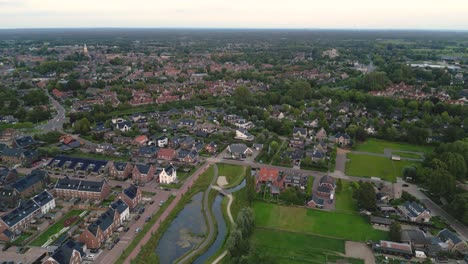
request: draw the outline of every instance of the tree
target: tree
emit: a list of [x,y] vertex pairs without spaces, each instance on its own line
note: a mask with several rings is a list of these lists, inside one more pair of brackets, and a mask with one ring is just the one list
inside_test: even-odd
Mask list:
[[417,171],[415,167],[413,166],[405,166],[403,169],[403,176],[405,180],[412,180],[412,181],[416,180],[417,176]]
[[255,181],[255,177],[251,175],[251,169],[249,166],[247,169],[246,176],[246,180],[247,196],[247,200],[250,206],[252,204],[255,198],[256,192]]
[[377,209],[376,202],[376,195],[375,190],[372,184],[368,182],[360,182],[356,190],[354,191],[353,196],[357,201],[359,207],[369,211],[374,211]]
[[401,226],[399,222],[395,221],[390,225],[389,232],[389,234],[390,240],[396,242],[400,242],[401,240]]
[[468,221],[468,196],[461,194],[457,194],[454,198],[448,205],[448,211],[456,218],[460,220],[467,225]]
[[439,197],[444,197],[449,198],[453,193],[455,189],[455,182],[454,178],[447,170],[440,168],[432,171],[429,176],[428,183],[429,191],[435,195]]
[[446,152],[441,155],[440,159],[447,165],[447,169],[450,173],[451,175],[460,180],[463,180],[467,178],[467,169],[465,161],[463,156],[457,153],[454,153]]
[[336,187],[336,191],[339,192],[341,192],[343,189],[343,184],[341,179],[338,179]]
[[83,118],[76,122],[75,123],[74,127],[75,131],[81,134],[87,134],[90,130],[90,123],[86,117]]
[[269,147],[269,151],[267,151],[271,154],[275,154],[277,151],[279,146],[278,142],[274,141],[272,141],[271,143],[270,141]]

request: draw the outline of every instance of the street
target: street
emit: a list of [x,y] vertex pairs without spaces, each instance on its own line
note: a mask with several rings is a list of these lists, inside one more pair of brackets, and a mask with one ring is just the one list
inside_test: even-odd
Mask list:
[[57,115],[53,118],[48,121],[47,124],[40,125],[36,127],[36,128],[42,132],[46,133],[52,131],[62,131],[63,127],[63,125],[66,121],[65,110],[58,101],[53,98],[48,92],[47,89],[45,91],[49,98],[52,104],[56,110],[57,111]]

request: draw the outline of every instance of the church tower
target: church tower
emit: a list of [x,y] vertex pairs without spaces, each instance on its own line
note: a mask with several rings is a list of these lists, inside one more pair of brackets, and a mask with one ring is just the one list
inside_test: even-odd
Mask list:
[[88,53],[87,45],[85,44],[84,44],[83,51],[84,55],[86,56],[90,55]]

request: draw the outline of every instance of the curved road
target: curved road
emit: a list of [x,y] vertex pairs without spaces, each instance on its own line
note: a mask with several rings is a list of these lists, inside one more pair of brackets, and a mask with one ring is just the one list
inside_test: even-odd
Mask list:
[[211,243],[213,239],[215,234],[213,218],[211,215],[209,200],[209,194],[213,184],[215,183],[218,177],[218,168],[216,164],[213,165],[214,171],[214,176],[210,185],[204,193],[203,202],[204,213],[207,224],[208,230],[208,234],[203,241],[197,248],[193,250],[188,254],[184,256],[179,260],[176,261],[176,263],[188,263],[189,260],[197,254],[203,249]]
[[40,125],[36,127],[36,128],[42,132],[58,131],[62,131],[63,127],[64,122],[65,124],[66,118],[65,114],[66,112],[64,108],[63,108],[61,104],[50,95],[46,89],[46,94],[47,94],[52,104],[55,108],[57,112],[57,115],[53,118],[48,121],[47,124]]

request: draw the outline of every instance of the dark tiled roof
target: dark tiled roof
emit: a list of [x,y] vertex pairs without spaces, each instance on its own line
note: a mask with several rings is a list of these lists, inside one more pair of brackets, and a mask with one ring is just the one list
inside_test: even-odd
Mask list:
[[66,178],[59,179],[56,184],[55,187],[57,189],[64,189],[75,190],[93,192],[101,192],[105,182],[104,180],[97,182],[99,181],[94,181],[76,180],[65,177]]
[[110,205],[112,209],[116,210],[119,214],[122,214],[125,210],[129,208],[127,204],[120,199],[115,202],[114,202]]
[[88,230],[95,236],[97,236],[97,234],[98,226],[103,232],[105,231],[111,226],[114,220],[115,211],[111,208],[109,208],[106,212],[101,215],[100,216],[95,222],[88,226]]
[[69,169],[73,169],[92,172],[98,173],[100,169],[106,168],[108,161],[82,158],[71,157],[59,155],[50,161],[48,165],[50,167],[62,168]]
[[39,210],[39,206],[32,200],[27,200],[15,209],[1,218],[9,227],[13,226],[25,218],[32,214],[38,210]]
[[447,229],[443,229],[445,230],[440,231],[438,235],[439,238],[443,241],[451,240],[455,245],[463,241],[454,233]]
[[12,157],[20,158],[21,156],[25,151],[25,150],[17,148],[10,148],[8,147],[4,149],[1,156]]
[[42,192],[34,197],[33,198],[34,201],[41,207],[45,205],[54,199],[54,198],[49,192],[45,191]]
[[126,167],[128,164],[124,162],[114,162],[114,166],[117,171],[124,171]]
[[143,174],[148,174],[149,171],[151,167],[150,165],[136,164],[135,166],[140,173]]
[[130,198],[130,199],[134,199],[136,197],[137,193],[138,187],[132,184],[133,185],[131,185],[127,188],[123,190],[124,194]]
[[15,138],[15,142],[17,147],[22,148],[24,148],[35,144],[38,143],[38,142],[34,140],[31,136],[21,136],[23,137],[19,137]]
[[37,170],[33,170],[30,174],[16,181],[12,186],[19,192],[21,192],[27,189],[41,181],[45,180],[46,173],[45,171]]
[[68,242],[61,246],[53,253],[51,257],[60,264],[66,264],[71,263],[71,260],[73,253],[74,250],[77,250],[83,258],[85,254],[83,250],[83,245],[72,240],[69,240]]

